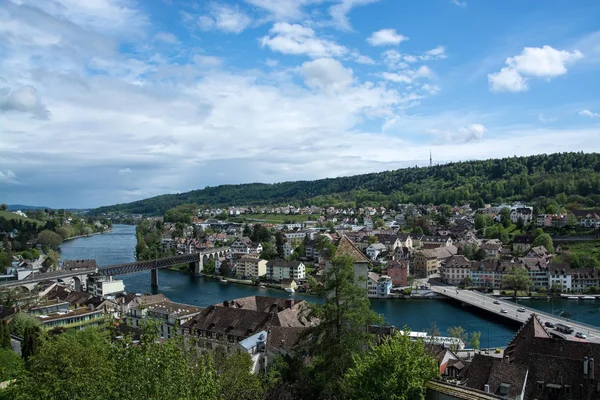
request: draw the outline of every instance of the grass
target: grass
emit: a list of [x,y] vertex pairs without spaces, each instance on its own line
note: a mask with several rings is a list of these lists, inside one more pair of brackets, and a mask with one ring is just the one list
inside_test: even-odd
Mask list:
[[32,219],[20,216],[9,211],[0,210],[0,217],[2,217],[8,220],[18,220],[24,222],[29,221],[27,222],[32,222],[36,223],[41,226],[45,225],[45,222],[40,220]]

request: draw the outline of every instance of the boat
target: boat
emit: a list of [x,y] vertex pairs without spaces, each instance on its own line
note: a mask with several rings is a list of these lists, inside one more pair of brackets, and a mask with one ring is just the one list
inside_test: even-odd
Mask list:
[[579,300],[579,297],[577,296],[568,296],[567,299],[572,300]]
[[222,283],[228,283],[228,282],[225,278],[221,278],[220,281]]
[[261,285],[259,286],[261,289],[265,289],[267,287],[265,285]]
[[292,288],[285,288],[285,291],[289,293],[293,293],[296,291]]
[[582,297],[581,298],[581,299],[586,300],[594,300],[597,298],[594,296],[584,296]]

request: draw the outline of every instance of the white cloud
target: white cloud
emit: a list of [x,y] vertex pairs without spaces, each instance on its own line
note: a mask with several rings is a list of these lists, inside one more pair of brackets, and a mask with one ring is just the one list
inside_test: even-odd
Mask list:
[[224,4],[210,3],[209,8],[209,14],[200,16],[197,21],[199,27],[203,30],[207,31],[215,29],[228,33],[238,34],[248,27],[252,22],[252,18],[242,11],[241,11],[239,6],[231,6]]
[[245,2],[257,7],[265,10],[271,14],[273,19],[277,21],[296,21],[301,19],[306,15],[302,9],[305,6],[314,3],[319,2],[319,0],[244,0]]
[[13,111],[31,114],[33,117],[40,119],[45,119],[49,118],[49,112],[47,108],[43,103],[35,87],[30,85],[26,85],[12,91],[7,88],[0,89],[0,113]]
[[347,30],[351,30],[351,25],[348,16],[351,10],[355,7],[367,5],[379,1],[377,0],[338,0],[339,4],[334,5],[329,8],[329,13],[332,19],[333,25],[340,29]]
[[222,62],[221,58],[214,56],[194,55],[193,58],[194,61],[197,65],[207,67],[216,67],[221,66]]
[[132,173],[132,170],[129,168],[122,168],[124,169],[119,169],[118,172],[119,175],[123,175]]
[[528,90],[526,79],[515,69],[508,67],[504,67],[498,73],[488,74],[488,79],[491,91],[496,92],[508,91],[509,92],[518,92]]
[[437,129],[426,129],[425,132],[434,136],[437,138],[438,143],[464,143],[477,142],[482,140],[487,130],[484,125],[476,123],[472,123],[465,126],[459,127],[453,130]]
[[378,31],[373,32],[369,38],[367,38],[367,42],[373,46],[384,46],[397,45],[404,41],[408,40],[409,38],[401,34],[398,34],[395,29],[382,29]]
[[488,74],[488,79],[490,86],[490,90],[496,92],[502,91],[517,92],[524,91],[528,89],[526,77],[540,77],[550,79],[567,73],[567,66],[573,64],[578,60],[583,59],[583,54],[578,50],[571,51],[561,50],[557,50],[547,45],[540,48],[526,47],[521,54],[514,57],[510,57],[506,59],[507,66],[502,68],[498,73]]
[[540,113],[538,116],[538,120],[543,123],[549,123],[554,122],[558,119],[556,117],[548,116],[543,113]]
[[580,110],[579,115],[586,117],[592,118],[596,118],[600,117],[600,113],[596,113],[591,111],[587,109],[585,109],[581,111]]
[[301,73],[305,78],[305,82],[309,87],[322,89],[326,91],[338,91],[351,85],[353,78],[353,73],[351,69],[345,67],[337,60],[330,58],[322,58],[303,63],[301,67]]
[[[402,83],[409,84],[421,78],[432,78],[434,75],[433,71],[427,66],[422,66],[415,70],[405,70],[400,73],[394,73],[386,72],[382,73],[382,77],[387,80],[398,83]],[[432,89],[428,86],[428,90]]]
[[429,50],[425,52],[421,55],[420,54],[419,59],[424,60],[428,60],[443,59],[447,57],[444,46],[437,46],[436,48]]
[[413,64],[422,61],[439,60],[447,57],[443,46],[439,46],[435,48],[418,55],[402,54],[394,49],[385,50],[382,54],[382,58],[389,69],[406,69],[410,67],[409,64]]
[[329,40],[318,38],[314,30],[310,28],[297,24],[291,24],[284,22],[278,22],[269,30],[269,34],[260,39],[261,46],[268,47],[273,51],[280,52],[284,54],[306,55],[314,58],[342,56],[348,52],[347,48]]
[[279,63],[279,61],[274,59],[267,58],[265,62],[266,65],[272,68],[277,66]]
[[13,171],[9,170],[6,170],[6,172],[4,172],[0,170],[0,183],[11,184],[17,184],[18,182],[16,178],[16,176]]
[[455,0],[451,0],[452,3],[457,6],[462,7],[466,7],[467,3],[466,1]]
[[354,61],[360,64],[369,65],[375,65],[376,63],[373,59],[367,56],[358,54],[354,54],[355,58]]
[[180,43],[177,37],[173,34],[169,32],[159,32],[154,36],[154,40],[159,41],[166,43],[173,44],[178,44]]

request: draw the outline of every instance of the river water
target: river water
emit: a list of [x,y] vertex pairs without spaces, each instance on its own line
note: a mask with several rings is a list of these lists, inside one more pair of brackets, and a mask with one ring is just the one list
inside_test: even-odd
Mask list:
[[[486,314],[475,312],[471,309],[462,307],[454,302],[442,300],[371,300],[372,308],[384,317],[387,323],[400,327],[406,325],[415,331],[426,331],[434,322],[443,335],[449,327],[460,325],[468,332],[480,331],[482,335],[481,347],[494,347],[505,346],[515,333],[516,327],[500,323]],[[173,301],[204,307],[221,302],[247,296],[256,295],[296,298],[314,302],[321,300],[316,297],[297,293],[290,295],[284,291],[232,284],[224,284],[214,280],[210,280],[168,270],[159,270],[159,286],[158,291]],[[61,246],[61,256],[63,260],[95,258],[99,266],[105,266],[136,261],[134,254],[136,243],[135,226],[127,225],[115,225],[112,232],[64,242]],[[577,301],[556,299],[552,301],[542,300],[524,300],[519,302],[526,306],[557,314],[562,311],[569,313],[569,317],[582,322],[600,326],[600,300],[592,301]],[[148,293],[152,291],[150,283],[150,271],[121,276],[128,292]]]

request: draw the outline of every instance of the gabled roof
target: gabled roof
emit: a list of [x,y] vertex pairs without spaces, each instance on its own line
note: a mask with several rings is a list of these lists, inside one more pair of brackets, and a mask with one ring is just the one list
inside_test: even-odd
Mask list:
[[338,256],[345,255],[349,255],[353,259],[355,263],[370,263],[370,261],[345,235],[342,235],[336,244],[337,248],[335,255]]

